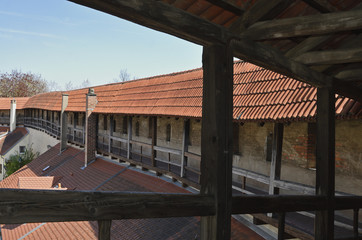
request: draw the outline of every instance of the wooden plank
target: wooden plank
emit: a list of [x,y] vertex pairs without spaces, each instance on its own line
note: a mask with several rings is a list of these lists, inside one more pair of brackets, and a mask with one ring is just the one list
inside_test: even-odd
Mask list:
[[294,60],[303,64],[310,65],[333,64],[351,63],[358,62],[362,62],[362,48],[351,48],[347,49],[340,49],[328,51],[316,51],[308,52],[294,58]]
[[241,36],[256,40],[269,39],[275,39],[293,37],[328,34],[335,33],[342,31],[348,31],[362,29],[362,10],[351,10],[349,11],[337,12],[324,14],[320,14],[290,18],[258,22],[254,24],[241,34]]
[[212,196],[191,194],[172,194],[150,193],[112,192],[70,191],[47,190],[0,189],[1,196],[0,207],[1,214],[0,219],[0,223],[49,222],[75,221],[110,220],[121,219],[178,217],[211,215],[215,214],[215,208]]
[[119,0],[115,1],[111,0],[69,0],[72,2],[80,4],[130,21],[155,30],[167,33],[192,42],[203,45],[207,45],[216,42],[226,43],[228,38],[224,28],[213,23],[202,19],[194,15],[165,3],[161,1],[147,0],[137,1],[139,0]]
[[[335,195],[335,94],[332,88],[317,88],[317,133],[316,156],[316,195],[326,197],[327,201],[326,206],[333,207],[331,206]],[[325,239],[325,240],[334,238],[334,213],[333,209],[329,209],[322,211],[317,211],[315,219],[315,236],[317,240]]]
[[127,146],[127,158],[130,159],[131,147],[131,142],[130,142],[132,139],[132,117],[130,116],[128,116],[128,131]]
[[275,194],[279,194],[279,189],[275,187],[274,182],[274,180],[280,180],[281,170],[282,147],[283,141],[283,131],[284,127],[283,123],[274,123],[273,143],[272,144],[272,155],[270,173],[269,194],[271,195]]
[[159,146],[154,146],[154,150],[160,151],[162,152],[171,153],[177,155],[181,155],[182,151],[177,149],[168,148]]
[[98,239],[101,240],[110,240],[111,238],[111,230],[112,220],[98,220]]
[[131,140],[130,143],[136,145],[144,147],[148,147],[148,148],[152,147],[152,145],[147,143],[137,141],[133,140]]
[[186,157],[201,161],[201,156],[200,155],[189,152],[186,152],[184,153]]
[[124,139],[119,137],[111,136],[111,139],[115,141],[123,142],[124,143],[128,143],[128,139]]
[[176,166],[181,167],[181,164],[180,163],[176,163],[166,160],[161,159],[159,158],[155,158],[156,161],[158,161],[168,164]]
[[224,45],[213,45],[208,47],[204,47],[203,56],[203,92],[202,115],[201,148],[201,194],[213,194],[217,213],[213,216],[201,218],[201,239],[229,239],[231,228],[231,208],[232,152],[232,125],[233,95],[233,59],[230,49]]

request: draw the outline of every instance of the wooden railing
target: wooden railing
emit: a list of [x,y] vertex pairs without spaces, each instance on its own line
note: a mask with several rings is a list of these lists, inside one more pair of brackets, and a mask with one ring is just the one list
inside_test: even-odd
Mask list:
[[[150,193],[108,192],[74,191],[40,190],[0,189],[0,223],[5,224],[40,222],[88,221],[97,220],[99,225],[99,239],[110,239],[102,236],[110,236],[110,220],[142,218],[158,218],[200,216],[210,216],[215,214],[214,196],[195,194],[172,194]],[[358,239],[358,211],[362,206],[362,197],[348,196],[337,196],[330,200],[326,197],[316,196],[286,195],[288,196],[278,195],[280,196],[242,196],[232,197],[232,214],[241,214],[277,212],[284,217],[286,212],[305,211],[338,210],[355,209],[354,227],[355,239]],[[284,226],[282,223],[279,228],[279,236],[283,236]]]
[[52,136],[60,138],[60,126],[56,123],[46,120],[39,118],[24,117],[24,125],[28,127],[31,127],[36,129],[41,130],[47,133]]
[[[100,236],[109,234],[111,220],[129,218],[175,217],[190,216],[206,216],[214,214],[213,197],[198,195],[179,195],[158,194],[110,193],[75,191],[42,191],[20,190],[0,190],[2,198],[0,202],[0,223],[15,223],[49,221],[73,221],[98,220],[100,231]],[[314,187],[281,180],[273,180],[274,187],[286,190],[290,190],[311,195],[299,195],[233,196],[232,201],[232,214],[257,213],[278,213],[278,239],[282,239],[284,235],[285,221],[285,213],[299,211],[335,210],[352,209],[354,213],[353,229],[354,239],[358,239],[358,213],[362,203],[362,198],[354,196],[342,196],[340,192],[332,201],[320,196],[314,196],[315,192]],[[104,138],[108,138],[108,142],[97,142],[97,150],[103,153],[146,169],[150,169],[162,174],[167,174],[185,184],[200,188],[200,168],[193,168],[188,165],[188,159],[193,159],[197,162],[201,162],[201,156],[190,152],[150,144],[133,140],[97,133]],[[242,188],[233,184],[232,188],[246,194],[254,194],[245,188],[247,179],[249,178],[268,185],[271,177],[257,173],[234,167],[233,174],[243,177]],[[24,125],[38,129],[56,137],[60,137],[60,126],[44,119],[25,117]],[[68,140],[79,145],[84,144],[84,130],[69,127]],[[43,203],[35,205],[31,205],[31,199],[39,199],[40,195]],[[166,158],[162,158],[161,154],[152,156],[148,153],[152,151],[166,154]],[[124,147],[116,147],[116,142],[123,143]],[[180,161],[174,161],[179,157]],[[137,145],[139,151],[135,150]],[[179,170],[173,171],[175,167]],[[162,163],[165,167],[160,167]],[[20,205],[22,210],[19,212]]]

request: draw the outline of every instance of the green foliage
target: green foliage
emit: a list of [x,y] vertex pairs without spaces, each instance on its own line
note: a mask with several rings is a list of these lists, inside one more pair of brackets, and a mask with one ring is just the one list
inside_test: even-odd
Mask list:
[[16,154],[10,156],[9,160],[7,161],[6,162],[4,168],[5,168],[6,176],[8,176],[10,175],[25,165],[29,163],[39,155],[39,153],[38,152],[34,153],[32,147],[28,147],[23,154],[16,152]]

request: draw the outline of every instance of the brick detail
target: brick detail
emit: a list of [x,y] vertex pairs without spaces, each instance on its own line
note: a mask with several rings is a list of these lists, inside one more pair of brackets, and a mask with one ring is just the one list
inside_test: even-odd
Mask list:
[[95,152],[96,152],[97,132],[97,116],[93,113],[92,113],[94,109],[97,104],[98,103],[96,94],[94,94],[93,89],[90,88],[88,94],[86,94],[86,104],[85,125],[85,166],[96,159]]

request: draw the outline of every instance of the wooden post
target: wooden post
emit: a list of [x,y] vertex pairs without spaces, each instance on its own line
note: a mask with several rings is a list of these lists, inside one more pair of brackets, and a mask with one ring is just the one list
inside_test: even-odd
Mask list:
[[188,150],[189,141],[188,143],[189,138],[190,120],[191,119],[186,119],[184,120],[183,133],[183,138],[181,154],[181,167],[180,176],[183,177],[184,177],[185,173],[185,168],[183,167],[187,166],[187,159],[185,156],[185,152],[189,151]]
[[278,240],[283,240],[284,238],[285,222],[285,215],[286,215],[284,211],[283,213],[279,213],[278,216]]
[[110,118],[110,122],[109,126],[110,126],[109,130],[108,147],[108,152],[111,153],[112,147],[111,149],[112,143],[112,138],[111,138],[113,134],[114,128],[113,119],[113,115],[111,115]]
[[317,133],[316,156],[316,194],[327,197],[328,202],[328,206],[330,209],[316,212],[315,225],[315,240],[334,239],[334,216],[333,203],[335,187],[335,97],[333,89],[330,87],[325,87],[323,88],[317,88]]
[[354,216],[353,217],[353,234],[354,239],[358,240],[357,239],[359,238],[359,229],[358,231],[359,225],[359,209],[357,208],[355,209],[353,209]]
[[279,194],[279,188],[275,188],[274,185],[274,180],[280,180],[281,170],[282,145],[283,141],[283,124],[281,123],[275,123],[274,125],[274,129],[272,147],[272,155],[270,173],[269,190],[269,194],[272,195],[276,194],[275,195]]
[[151,159],[152,163],[152,166],[155,167],[155,159],[157,155],[156,150],[154,150],[154,146],[157,146],[157,117],[155,116],[156,117],[152,117],[152,150],[151,148],[152,154]]
[[204,47],[203,56],[203,89],[201,151],[201,194],[210,194],[214,196],[216,215],[201,218],[201,239],[230,239],[231,223],[231,198],[232,162],[233,147],[232,142],[232,121],[233,99],[233,59],[230,49],[225,45],[215,45]]
[[111,230],[112,220],[98,220],[98,239],[101,240],[110,240],[111,238]]
[[130,141],[132,140],[132,118],[130,115],[128,118],[128,132],[127,147],[127,158],[130,159],[131,155],[131,145]]

